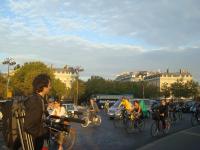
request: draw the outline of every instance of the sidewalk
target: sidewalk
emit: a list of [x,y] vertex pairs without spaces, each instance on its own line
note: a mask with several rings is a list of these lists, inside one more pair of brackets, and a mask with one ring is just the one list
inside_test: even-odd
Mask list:
[[146,145],[138,149],[139,150],[180,150],[200,150],[200,126],[196,126],[198,127],[193,127],[189,129],[181,131],[171,135],[167,136],[156,141]]

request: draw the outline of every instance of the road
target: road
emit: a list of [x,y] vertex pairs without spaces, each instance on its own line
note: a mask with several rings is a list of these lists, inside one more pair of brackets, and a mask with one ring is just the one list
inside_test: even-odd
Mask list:
[[[89,150],[101,150],[116,149],[114,150],[136,149],[141,147],[147,144],[155,141],[163,137],[160,137],[152,138],[150,132],[150,128],[152,123],[152,119],[146,120],[146,126],[144,131],[140,133],[141,132],[130,133],[132,134],[127,134],[123,128],[115,128],[113,125],[113,120],[109,120],[109,119],[105,113],[101,113],[102,121],[102,125],[99,127],[93,127],[91,126],[87,128],[83,128],[76,124],[72,125],[77,129],[77,140],[74,149]],[[190,119],[191,114],[184,114],[184,120],[181,121],[176,123],[171,129],[170,134],[171,134],[184,129],[191,128]]]
[[[144,131],[142,132],[136,132],[129,134],[127,134],[123,128],[115,128],[113,125],[113,120],[110,120],[106,114],[102,112],[100,114],[102,118],[102,122],[101,126],[97,127],[93,126],[90,126],[86,128],[82,128],[80,124],[77,124],[73,123],[71,127],[76,128],[77,134],[77,140],[75,144],[73,149],[76,150],[108,150],[112,149],[119,150],[127,150],[131,149],[131,150],[140,148],[144,146],[159,140],[166,137],[162,137],[164,136],[152,138],[150,132],[150,128],[152,123],[151,119],[146,120],[146,126]],[[181,121],[176,123],[171,129],[171,130],[169,134],[172,134],[185,129],[191,128],[190,119],[191,114],[184,114],[184,120]],[[0,137],[0,150],[2,149],[3,150],[4,144],[2,137]]]

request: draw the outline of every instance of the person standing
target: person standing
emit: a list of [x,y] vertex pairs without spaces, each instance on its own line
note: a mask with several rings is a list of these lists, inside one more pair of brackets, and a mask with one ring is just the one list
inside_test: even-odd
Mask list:
[[31,135],[33,139],[34,149],[37,150],[41,150],[43,146],[44,140],[48,134],[48,129],[46,128],[45,127],[43,122],[45,118],[45,114],[47,110],[46,110],[45,106],[46,102],[45,101],[45,97],[49,92],[51,88],[51,80],[48,74],[40,74],[39,75],[35,77],[32,83],[33,89],[33,93],[28,99],[25,103],[25,112],[26,114],[24,120],[24,131]]

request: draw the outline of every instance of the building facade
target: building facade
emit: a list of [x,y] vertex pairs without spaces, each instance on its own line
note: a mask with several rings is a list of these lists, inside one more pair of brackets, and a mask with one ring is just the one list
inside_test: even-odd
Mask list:
[[74,68],[66,66],[63,68],[53,68],[54,74],[56,79],[62,80],[60,81],[63,82],[66,86],[66,87],[70,89],[72,87],[72,83],[76,80],[77,76],[77,73]]
[[168,71],[164,73],[159,73],[145,77],[144,80],[145,81],[149,84],[154,86],[158,87],[161,92],[161,89],[163,85],[163,84],[167,84],[169,86],[175,82],[177,82],[177,80],[181,80],[185,83],[192,80],[192,75],[189,73],[185,71],[180,70],[180,72],[172,73],[171,73]]
[[145,77],[146,77],[150,75],[156,74],[156,72],[141,71],[137,71],[139,72],[125,72],[118,75],[117,76],[115,80],[117,81],[124,82],[134,82],[143,81]]

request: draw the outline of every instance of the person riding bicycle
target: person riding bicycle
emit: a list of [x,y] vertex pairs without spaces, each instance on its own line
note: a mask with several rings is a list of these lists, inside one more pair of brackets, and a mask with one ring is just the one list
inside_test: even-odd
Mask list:
[[119,109],[122,105],[123,106],[125,110],[129,113],[131,113],[133,111],[133,107],[131,102],[126,98],[122,97],[121,104],[120,102]]
[[99,109],[96,102],[96,98],[91,98],[90,100],[89,113],[89,118],[90,122],[95,116],[96,118],[96,113],[99,112]]
[[138,100],[135,100],[133,105],[133,109],[135,113],[135,117],[139,119],[142,114],[142,110]]
[[104,108],[106,112],[108,112],[109,106],[109,100],[107,100],[104,105]]
[[166,120],[168,116],[168,106],[166,104],[165,100],[161,100],[161,103],[158,109],[159,116],[157,124],[158,130],[160,128],[159,123],[161,120],[162,124],[163,129],[167,128],[166,127]]
[[177,120],[176,115],[176,105],[172,100],[169,104],[169,109],[168,107],[169,111],[169,117],[172,117],[170,118],[174,120],[172,121],[176,121]]
[[196,102],[195,107],[196,107],[195,116],[198,121],[200,121],[200,103],[198,102]]

